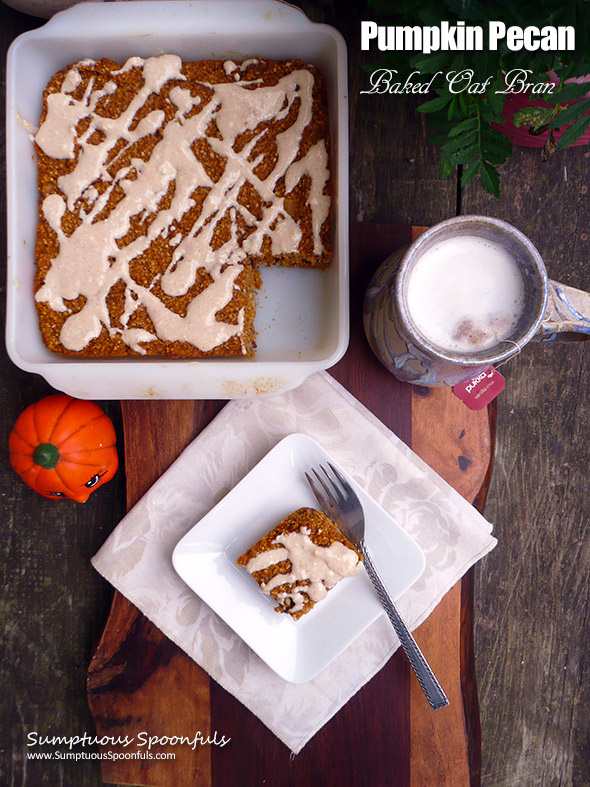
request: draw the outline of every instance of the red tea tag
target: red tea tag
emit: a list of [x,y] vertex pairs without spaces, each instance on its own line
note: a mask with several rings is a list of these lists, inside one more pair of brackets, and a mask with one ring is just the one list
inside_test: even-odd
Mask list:
[[505,379],[492,365],[473,378],[457,385],[452,388],[453,393],[466,404],[466,406],[473,410],[479,410],[485,407],[497,396],[505,389]]

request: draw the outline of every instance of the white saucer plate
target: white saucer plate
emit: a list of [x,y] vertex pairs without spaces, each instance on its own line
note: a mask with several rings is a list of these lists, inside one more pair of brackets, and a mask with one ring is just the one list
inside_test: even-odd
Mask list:
[[288,615],[274,612],[274,600],[263,594],[252,577],[235,560],[291,512],[301,507],[318,507],[303,474],[312,467],[330,461],[343,472],[361,499],[366,519],[366,541],[379,571],[394,601],[417,580],[424,570],[425,558],[419,547],[388,513],[384,511],[316,441],[303,434],[292,434],[282,440],[201,520],[179,542],[173,554],[173,564],[180,577],[202,599],[284,680],[294,683],[308,682],[326,667],[372,623],[384,612],[373,588],[364,571],[355,577],[344,579],[308,613],[296,621]]

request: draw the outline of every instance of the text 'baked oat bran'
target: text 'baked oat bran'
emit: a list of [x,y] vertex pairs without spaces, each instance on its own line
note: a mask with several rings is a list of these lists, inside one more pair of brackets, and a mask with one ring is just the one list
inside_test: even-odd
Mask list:
[[253,356],[255,349],[255,289],[260,286],[259,264],[323,268],[330,262],[331,177],[325,84],[316,69],[299,61],[264,60],[183,62],[175,54],[143,59],[133,56],[123,66],[109,60],[84,60],[62,70],[51,79],[44,93],[40,127],[35,139],[39,162],[39,219],[36,249],[35,297],[43,339],[51,351],[81,356],[157,355],[174,357]]

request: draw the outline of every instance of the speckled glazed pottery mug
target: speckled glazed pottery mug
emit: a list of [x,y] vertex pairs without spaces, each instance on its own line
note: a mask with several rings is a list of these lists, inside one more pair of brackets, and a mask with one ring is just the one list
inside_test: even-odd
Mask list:
[[[543,261],[537,249],[523,233],[504,221],[480,216],[461,216],[444,221],[428,229],[409,246],[392,254],[376,271],[365,294],[363,314],[366,335],[375,354],[391,373],[401,380],[420,385],[454,385],[474,377],[492,365],[498,365],[518,354],[529,341],[536,339],[547,341],[588,338],[590,334],[590,294],[549,280]],[[517,267],[522,295],[507,333],[484,347],[470,346],[468,350],[438,343],[417,321],[415,304],[420,304],[420,293],[411,280],[420,281],[418,272],[421,268],[423,281],[427,254],[430,264],[438,259],[440,250],[466,241],[495,248],[506,254],[510,261],[509,267]],[[470,267],[459,278],[447,253],[446,262],[442,255],[439,264],[451,266],[439,294],[431,292],[432,306],[430,320],[436,320],[436,299],[445,298],[447,303],[452,302],[454,290],[470,281]],[[494,284],[501,291],[510,284],[504,279],[508,271],[500,268]]]

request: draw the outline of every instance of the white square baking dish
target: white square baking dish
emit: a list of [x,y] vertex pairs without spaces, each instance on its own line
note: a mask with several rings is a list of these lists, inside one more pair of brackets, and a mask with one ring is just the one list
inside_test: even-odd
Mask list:
[[[148,0],[130,3],[83,3],[58,14],[42,27],[22,35],[10,47],[7,64],[7,191],[8,241],[6,345],[11,359],[19,368],[42,375],[54,387],[80,398],[106,399],[231,398],[266,395],[292,389],[303,382],[312,372],[329,368],[341,358],[347,348],[349,331],[348,296],[348,129],[346,44],[334,28],[311,22],[299,9],[277,0],[194,0],[190,2]],[[330,126],[335,189],[333,238],[334,258],[328,270],[262,269],[263,287],[259,295],[257,319],[258,349],[254,359],[161,360],[156,358],[84,359],[56,355],[43,346],[33,298],[34,252],[37,216],[37,170],[31,136],[39,120],[43,88],[54,73],[78,59],[108,57],[121,62],[134,55],[147,57],[163,53],[174,53],[186,60],[264,57],[276,59],[298,58],[317,66],[326,78],[329,98]]]

